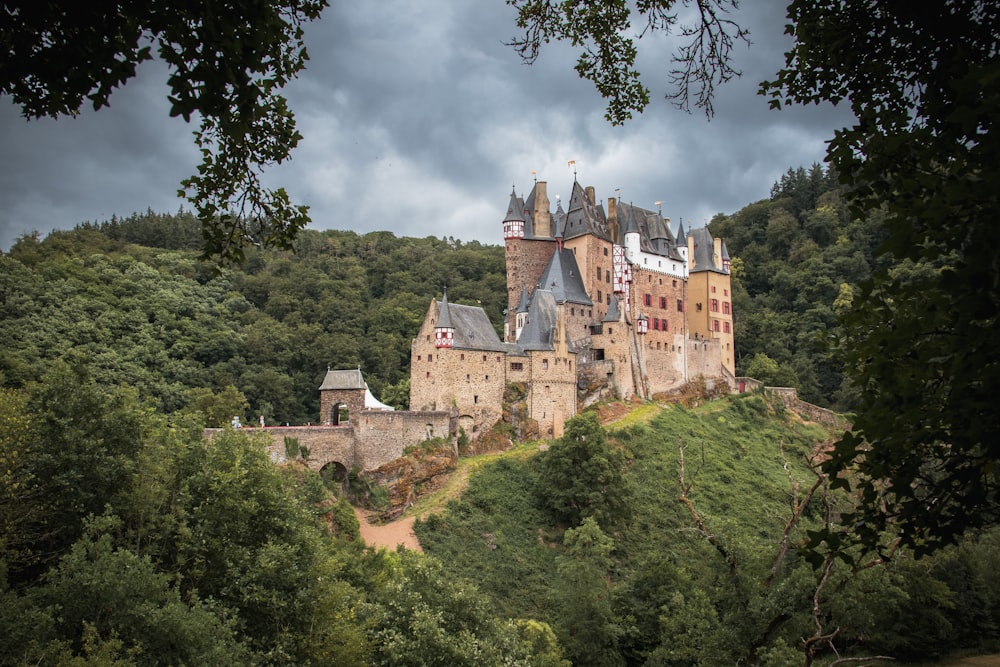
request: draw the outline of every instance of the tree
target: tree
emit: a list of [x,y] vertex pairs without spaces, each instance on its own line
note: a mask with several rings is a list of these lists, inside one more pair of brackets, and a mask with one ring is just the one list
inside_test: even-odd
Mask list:
[[576,526],[585,518],[592,517],[605,526],[615,523],[625,515],[629,500],[629,489],[624,474],[625,462],[623,452],[609,444],[595,413],[589,412],[577,416],[567,422],[565,435],[554,443],[537,459],[539,482],[537,489],[542,503],[557,520]]
[[[635,26],[642,26],[640,36],[657,32],[668,34],[675,30],[686,40],[674,56],[670,79],[677,89],[667,97],[680,109],[690,110],[690,98],[710,116],[713,112],[712,100],[715,86],[741,74],[732,67],[730,56],[733,46],[740,41],[749,42],[749,32],[727,17],[730,8],[738,8],[738,0],[640,0],[635,7],[636,17],[626,0],[606,0],[602,2],[555,2],[551,0],[506,0],[518,10],[517,26],[525,33],[510,43],[526,63],[534,63],[543,44],[553,40],[564,40],[584,49],[575,66],[579,75],[593,83],[602,96],[609,100],[605,118],[614,124],[621,124],[632,117],[632,112],[641,112],[649,102],[649,89],[639,81],[639,72],[634,68],[637,51],[634,40],[625,33]],[[677,5],[685,7],[693,5],[698,19],[694,24],[678,24]]]
[[[854,433],[841,439],[825,469],[832,474],[854,468],[864,501],[858,511],[844,518],[860,527],[860,538],[874,545],[885,528],[899,528],[903,541],[922,553],[953,540],[969,527],[998,521],[1000,508],[995,467],[1000,454],[996,438],[1000,423],[993,396],[1000,374],[1000,354],[994,334],[1000,303],[1000,268],[995,255],[1000,239],[1000,198],[992,185],[1000,175],[1000,143],[994,131],[1000,107],[1000,7],[986,1],[956,0],[917,6],[881,6],[859,1],[820,3],[797,0],[788,7],[794,45],[776,79],[760,86],[776,107],[786,103],[847,102],[858,119],[855,126],[838,131],[829,144],[827,159],[840,177],[855,217],[883,209],[888,239],[879,252],[894,261],[864,285],[845,321],[844,347],[849,371],[861,395]],[[836,482],[845,486],[852,482],[842,475]]]
[[610,666],[625,664],[617,645],[617,641],[622,632],[620,625],[616,623],[611,604],[611,589],[609,575],[613,562],[611,556],[614,546],[613,540],[604,534],[593,517],[587,517],[578,528],[567,530],[564,536],[565,553],[557,558],[557,580],[554,587],[554,596],[560,613],[556,621],[556,627],[570,659],[579,665]]
[[184,5],[162,0],[147,0],[137,3],[5,2],[0,17],[0,36],[5,54],[0,66],[0,95],[9,95],[27,118],[73,116],[89,103],[96,110],[108,105],[111,92],[135,76],[137,65],[153,58],[153,48],[169,68],[171,115],[199,119],[199,129],[193,134],[203,159],[196,174],[183,181],[181,191],[194,205],[201,221],[205,255],[223,261],[242,260],[244,246],[271,245],[288,248],[296,233],[308,223],[307,207],[293,205],[284,189],[268,190],[259,182],[262,168],[285,160],[301,138],[285,99],[277,92],[303,69],[307,56],[302,39],[302,24],[318,17],[327,0],[289,0],[279,3],[233,0],[218,6],[197,3]]

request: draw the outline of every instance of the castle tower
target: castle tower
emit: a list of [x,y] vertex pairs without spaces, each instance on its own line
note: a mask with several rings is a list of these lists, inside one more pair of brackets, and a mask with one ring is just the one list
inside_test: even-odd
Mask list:
[[702,340],[719,341],[722,365],[735,376],[735,362],[730,264],[728,259],[728,251],[724,252],[722,239],[714,239],[706,227],[690,230],[688,237],[689,268],[688,289],[688,303],[686,314],[689,336]]
[[552,237],[552,222],[545,182],[538,181],[526,201],[522,199],[512,190],[509,200],[508,210],[503,223],[504,232],[508,298],[504,328],[505,342],[514,342],[517,329],[516,314],[522,291],[527,290],[529,296],[534,290],[555,248],[555,241]]

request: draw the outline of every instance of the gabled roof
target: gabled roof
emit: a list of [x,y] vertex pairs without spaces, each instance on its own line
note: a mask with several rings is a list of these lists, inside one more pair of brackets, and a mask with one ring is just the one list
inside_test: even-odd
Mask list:
[[586,191],[578,182],[574,181],[572,193],[569,202],[563,230],[563,237],[568,240],[589,233],[608,241],[618,241],[611,239],[606,217],[602,207],[592,203]]
[[[505,347],[499,338],[482,307],[456,304],[447,304],[451,324],[455,331],[452,347],[457,348],[490,351],[504,351]],[[442,302],[438,300],[439,318],[442,306]],[[441,326],[439,320],[437,326]]]
[[594,305],[587,293],[576,260],[575,253],[571,250],[563,248],[555,251],[539,280],[539,288],[551,291],[556,301],[560,303],[568,302],[585,305]]
[[351,369],[349,370],[328,370],[319,390],[365,389],[367,385],[364,380],[360,369]]

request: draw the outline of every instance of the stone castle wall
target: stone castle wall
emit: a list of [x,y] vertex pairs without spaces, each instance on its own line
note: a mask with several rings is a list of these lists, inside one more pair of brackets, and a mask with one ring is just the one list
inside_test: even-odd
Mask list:
[[363,470],[373,470],[400,457],[406,447],[417,444],[432,437],[451,437],[450,416],[448,412],[436,411],[410,412],[406,411],[365,411],[353,428],[358,443],[356,460]]
[[[431,437],[451,437],[451,415],[445,412],[362,411],[351,415],[350,423],[339,426],[311,426],[252,428],[245,430],[266,435],[271,439],[269,448],[275,461],[285,460],[285,438],[296,438],[300,448],[308,449],[307,465],[314,470],[319,470],[334,462],[349,470],[356,467],[364,471],[374,470],[402,456],[406,447],[418,444]],[[213,438],[222,429],[205,429],[206,437]]]

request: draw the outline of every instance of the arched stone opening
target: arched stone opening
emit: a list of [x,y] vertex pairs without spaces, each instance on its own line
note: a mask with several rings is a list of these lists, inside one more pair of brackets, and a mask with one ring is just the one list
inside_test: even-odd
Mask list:
[[320,476],[325,485],[329,488],[337,486],[341,486],[348,481],[348,469],[341,463],[337,461],[331,461],[320,468]]

